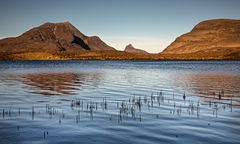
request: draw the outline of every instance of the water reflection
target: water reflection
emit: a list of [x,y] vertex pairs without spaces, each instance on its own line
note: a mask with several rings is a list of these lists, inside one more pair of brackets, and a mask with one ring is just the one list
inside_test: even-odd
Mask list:
[[23,89],[27,89],[30,93],[35,94],[39,94],[47,96],[56,95],[74,95],[78,93],[78,91],[84,88],[84,86],[88,86],[88,88],[96,88],[100,84],[102,76],[100,73],[31,73],[29,74],[25,74],[21,76],[21,82],[26,85]]
[[[7,67],[4,72],[0,72],[0,143],[98,143],[159,143],[160,141],[164,143],[193,143],[197,141],[204,143],[239,143],[239,131],[240,127],[239,116],[239,81],[239,64],[233,61],[229,68],[221,65],[227,62],[205,62],[201,64],[194,62],[180,63],[170,62],[167,65],[163,62],[145,62],[141,63],[137,62],[108,61],[64,62],[47,62],[27,62],[28,64],[19,65],[20,62],[12,67],[9,63],[3,64],[0,67]],[[217,71],[214,75],[212,72],[207,71],[210,68]],[[47,96],[56,95],[58,96],[45,97]],[[234,69],[233,72],[229,69]]]
[[239,75],[219,74],[214,74],[206,73],[200,74],[193,73],[189,74],[179,74],[176,79],[176,76],[175,79],[178,80],[173,83],[179,87],[182,87],[190,91],[197,96],[202,98],[204,101],[216,103],[239,105],[240,99],[240,89],[239,85],[240,81],[240,77]]

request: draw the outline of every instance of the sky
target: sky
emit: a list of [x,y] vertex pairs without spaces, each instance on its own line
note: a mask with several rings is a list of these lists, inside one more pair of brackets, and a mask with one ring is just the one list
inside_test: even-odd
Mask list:
[[240,19],[240,0],[0,0],[0,39],[8,37],[13,37],[21,35],[23,32],[47,22],[61,22],[68,21],[70,22],[83,33],[89,36],[97,35],[105,42],[109,45],[119,50],[123,50],[125,46],[131,43],[134,47],[142,49],[152,53],[156,53],[160,52],[165,48],[179,36],[190,31],[197,24],[202,21],[210,19],[217,19],[221,18],[230,19]]

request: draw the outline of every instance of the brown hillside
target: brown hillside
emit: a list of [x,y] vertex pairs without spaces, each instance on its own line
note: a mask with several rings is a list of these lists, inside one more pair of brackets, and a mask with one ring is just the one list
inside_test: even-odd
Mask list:
[[38,27],[36,27],[22,34],[21,36],[13,38],[8,38],[1,40],[0,41],[0,52],[36,52],[57,52],[62,51],[71,52],[76,51],[74,52],[83,51],[107,50],[116,50],[105,43],[98,37],[94,36],[95,37],[89,37],[85,35],[82,33],[71,24],[68,22],[64,22],[62,23],[46,23]]
[[193,28],[191,32],[185,34],[179,37],[162,52],[161,55],[167,57],[171,59],[190,59],[188,58],[195,59],[239,59],[240,57],[240,20],[219,19],[217,20],[212,20],[204,21],[200,23]]

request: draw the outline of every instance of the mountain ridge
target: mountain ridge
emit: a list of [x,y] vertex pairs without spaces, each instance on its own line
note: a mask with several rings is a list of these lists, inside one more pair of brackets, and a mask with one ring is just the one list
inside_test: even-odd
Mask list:
[[191,57],[195,56],[200,58],[215,57],[223,58],[226,56],[240,57],[240,20],[224,19],[212,19],[214,20],[209,20],[203,21],[197,24],[191,31],[180,36],[176,38],[177,39],[173,42],[162,52],[160,54],[171,57],[172,54],[173,59],[176,55],[179,57],[186,57],[186,58],[192,55]]
[[169,45],[163,52],[156,54],[150,54],[143,50],[137,49],[130,44],[126,47],[124,51],[119,51],[108,45],[97,36],[87,36],[80,31],[69,22],[53,23],[48,22],[33,28],[16,37],[5,38],[0,40],[0,60],[68,60],[72,59],[77,60],[131,60],[218,60],[233,59],[240,60],[240,20],[222,19],[217,19],[213,20],[207,20],[195,25],[191,31],[176,38],[176,40]]
[[19,52],[42,51],[85,51],[106,50],[115,50],[114,48],[109,46],[100,39],[99,37],[95,36],[90,37],[85,35],[72,25],[70,22],[54,23],[47,22],[37,27],[35,27],[25,32],[21,35],[17,37],[8,38],[0,40],[0,48],[1,52]]

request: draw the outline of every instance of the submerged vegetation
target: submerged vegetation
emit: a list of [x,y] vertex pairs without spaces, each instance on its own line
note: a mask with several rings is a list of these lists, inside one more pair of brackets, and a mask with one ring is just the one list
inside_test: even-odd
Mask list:
[[[172,95],[166,94],[161,89],[161,91],[147,95],[143,95],[135,94],[127,100],[119,100],[110,98],[102,97],[103,98],[97,97],[93,99],[83,99],[77,98],[72,100],[70,99],[61,99],[61,101],[56,104],[41,104],[32,106],[30,110],[12,105],[8,106],[1,105],[0,109],[2,109],[0,113],[2,122],[14,119],[18,120],[23,118],[27,121],[29,115],[31,120],[36,121],[44,121],[48,119],[55,119],[59,126],[64,125],[65,121],[71,121],[77,124],[83,122],[87,120],[107,120],[112,123],[114,122],[118,124],[124,123],[124,121],[138,121],[140,122],[149,121],[149,116],[152,119],[161,119],[161,116],[168,114],[174,117],[181,117],[196,118],[200,119],[201,115],[204,115],[209,112],[212,113],[212,117],[218,117],[219,111],[227,111],[232,112],[234,107],[240,107],[238,100],[234,99],[235,98],[228,95],[224,95],[224,90],[221,90],[217,96],[215,93],[209,94],[208,97],[204,97],[202,100],[194,101],[194,96],[183,93],[182,95],[173,92]],[[43,135],[44,140],[48,135],[48,131],[44,128]],[[16,130],[21,131],[22,127],[17,124]],[[70,111],[66,107],[70,107]]]

